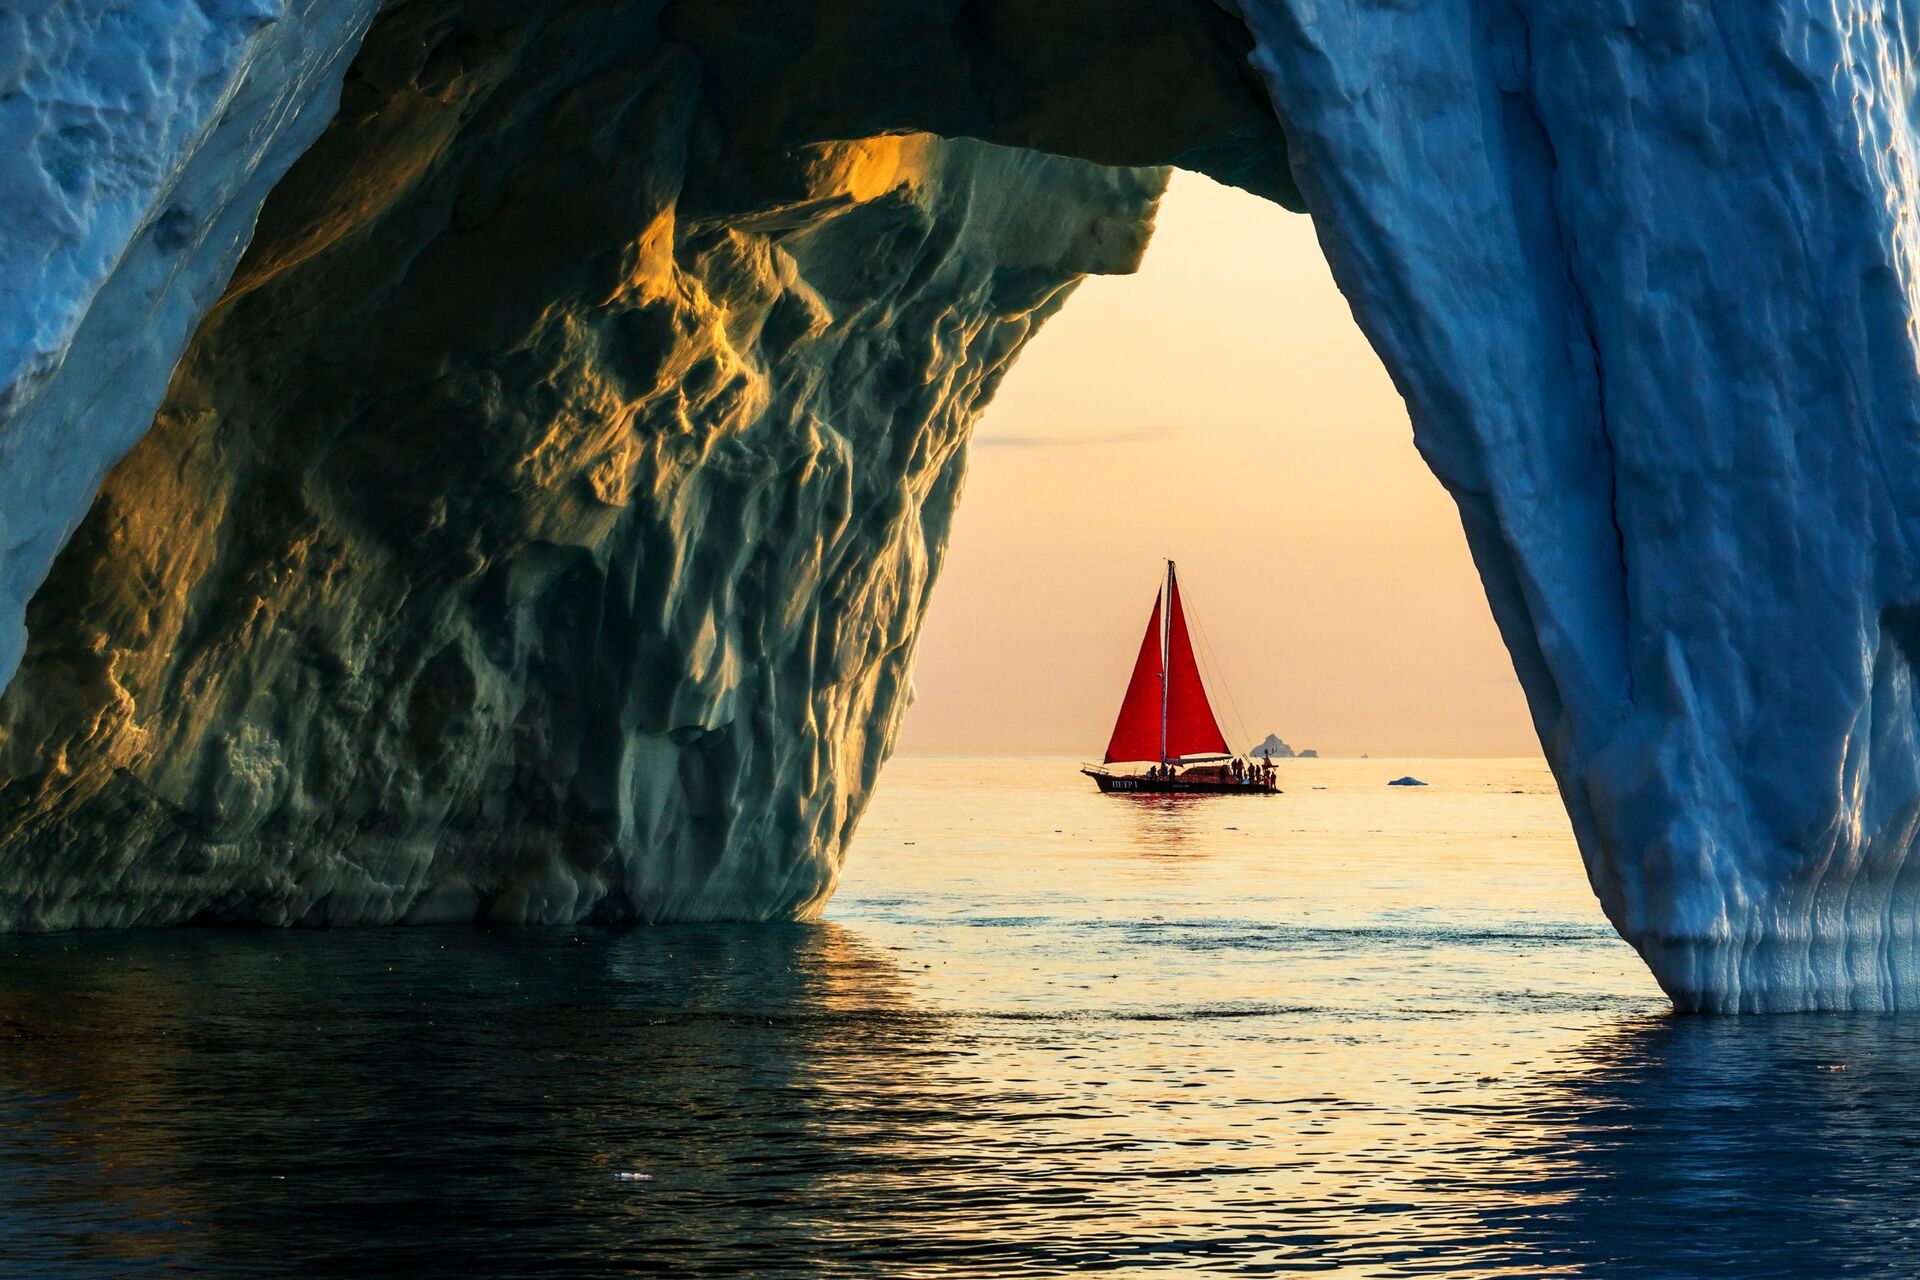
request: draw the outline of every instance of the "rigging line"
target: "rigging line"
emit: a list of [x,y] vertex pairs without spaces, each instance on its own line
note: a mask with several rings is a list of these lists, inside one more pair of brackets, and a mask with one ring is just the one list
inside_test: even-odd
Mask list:
[[1244,748],[1250,750],[1253,745],[1229,684],[1214,652],[1202,618],[1189,606],[1186,611],[1198,629],[1208,663],[1213,669],[1219,686],[1225,694]]

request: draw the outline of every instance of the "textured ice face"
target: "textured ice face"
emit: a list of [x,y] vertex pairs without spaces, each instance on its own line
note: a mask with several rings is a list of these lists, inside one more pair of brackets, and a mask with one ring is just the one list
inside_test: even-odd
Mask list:
[[[1421,450],[1454,496],[1605,911],[1683,1008],[1885,1007],[1920,1004],[1920,770],[1911,664],[1920,639],[1912,57],[1920,22],[1895,3],[1642,4],[1615,0],[1239,0],[1232,10],[1169,0],[975,6],[965,24],[940,4],[552,6],[419,1],[390,6],[349,79],[343,118],[276,195],[248,264],[195,340],[155,431],[115,475],[33,607],[34,653],[4,701],[6,923],[19,927],[224,914],[259,919],[783,913],[819,902],[885,747],[973,414],[1025,334],[1077,271],[1125,267],[1151,202],[1144,178],[936,143],[800,146],[920,128],[1113,162],[1186,162],[1311,209],[1337,276],[1411,407]],[[271,24],[240,8],[150,3],[132,28],[71,5],[11,22],[0,121],[34,143],[1,168],[6,422],[0,441],[0,670],[12,665],[19,613],[107,467],[142,433],[188,331],[220,291],[262,193],[313,135],[363,16],[342,5],[292,9]],[[69,132],[69,104],[137,84],[142,108]]]
[[1916,518],[1920,516],[1914,290],[1914,17],[1900,4],[1730,3],[1649,6],[1620,0],[1303,4],[1242,0],[1324,244],[1356,313],[1411,405],[1419,447],[1459,502],[1467,533],[1606,911],[1683,1008],[1877,1007],[1920,1003],[1915,714]]
[[0,706],[0,926],[42,928],[208,919],[321,924],[791,916],[818,910],[904,705],[913,640],[961,483],[967,429],[1011,359],[1084,271],[1132,269],[1165,175],[915,134],[790,149],[730,140],[704,108],[700,65],[643,6],[580,5],[545,22],[467,2],[411,5],[382,15],[346,80],[339,117],[276,189],[227,294],[200,325],[149,432],[113,472],[31,606],[28,654]]
[[194,327],[219,295],[247,243],[261,202],[293,161],[316,139],[334,109],[340,79],[379,0],[140,0],[65,0],[0,8],[0,680],[11,675],[22,653],[24,609],[108,470],[147,429],[163,389]]

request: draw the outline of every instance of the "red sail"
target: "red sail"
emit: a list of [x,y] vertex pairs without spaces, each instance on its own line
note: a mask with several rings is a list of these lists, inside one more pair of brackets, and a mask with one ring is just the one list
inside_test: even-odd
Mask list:
[[[1170,574],[1170,621],[1168,638],[1165,749],[1167,758],[1201,755],[1231,755],[1208,701],[1188,632],[1178,586]],[[1130,688],[1129,706],[1134,693]]]
[[1161,601],[1158,595],[1105,757],[1105,762],[1156,760],[1161,758],[1162,663],[1161,650]]

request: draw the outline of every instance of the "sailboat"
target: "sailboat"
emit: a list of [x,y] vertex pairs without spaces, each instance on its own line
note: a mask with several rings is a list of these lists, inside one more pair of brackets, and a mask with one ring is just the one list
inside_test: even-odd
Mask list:
[[[1187,628],[1174,562],[1167,560],[1165,583],[1155,602],[1102,766],[1082,768],[1103,793],[1143,794],[1276,794],[1278,790],[1271,764],[1248,761],[1230,751],[1208,699]],[[1106,765],[1154,762],[1142,772],[1115,772]]]

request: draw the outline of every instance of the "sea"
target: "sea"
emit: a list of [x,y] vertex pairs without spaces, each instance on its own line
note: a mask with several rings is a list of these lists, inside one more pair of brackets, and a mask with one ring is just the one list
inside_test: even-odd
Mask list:
[[183,930],[0,940],[0,1276],[1020,1277],[1081,1275],[1838,1276],[1920,1274],[1920,1017],[1679,1017],[1598,911],[1549,773],[1539,760],[1311,760],[1282,762],[1278,797],[1101,797],[1072,760],[901,758],[888,767],[823,920],[805,924],[604,929]]

